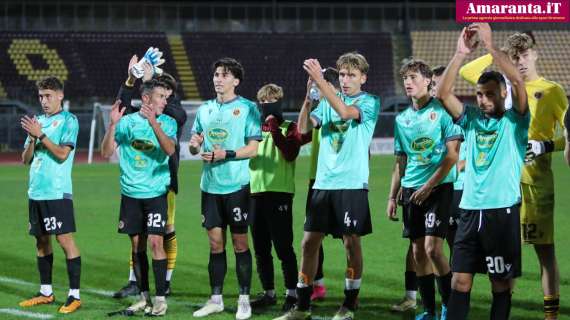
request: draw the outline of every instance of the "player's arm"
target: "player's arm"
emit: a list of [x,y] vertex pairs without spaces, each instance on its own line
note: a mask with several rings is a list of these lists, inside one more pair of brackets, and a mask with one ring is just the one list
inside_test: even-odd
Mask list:
[[211,152],[203,152],[201,155],[202,160],[209,162],[215,162],[227,160],[239,160],[252,158],[257,156],[259,141],[251,137],[246,145],[236,150],[232,150],[216,149]]
[[407,157],[404,153],[400,153],[396,155],[396,159],[392,173],[391,180],[389,195],[388,196],[386,213],[388,218],[391,220],[397,221],[397,209],[398,197],[399,191],[401,187],[401,180],[404,175],[407,162]]
[[307,92],[302,106],[299,113],[298,118],[298,129],[301,134],[306,134],[310,132],[314,128],[319,126],[318,122],[310,116],[312,105],[313,107],[313,100],[309,96],[309,92],[312,80],[309,77],[307,84]]
[[23,152],[22,153],[22,160],[23,164],[30,164],[34,156],[35,147],[36,139],[33,137],[28,135],[28,143],[25,147]]
[[287,130],[286,135],[283,135],[281,131],[278,123],[276,118],[271,115],[267,121],[270,129],[269,129],[276,146],[283,156],[285,160],[290,162],[295,160],[299,153],[302,141],[301,136],[298,132],[296,123],[291,122]]
[[462,160],[457,162],[457,168],[458,172],[463,172],[465,171],[466,161],[467,160]]
[[464,27],[458,40],[456,52],[444,72],[437,91],[436,96],[441,102],[454,121],[460,118],[463,111],[463,105],[459,99],[453,94],[453,88],[458,72],[466,57],[477,45],[476,43],[472,43],[472,34],[467,31]]
[[132,107],[131,102],[135,92],[135,88],[134,86],[137,78],[133,75],[132,71],[133,66],[138,62],[138,57],[135,55],[133,55],[129,63],[128,70],[127,72],[128,76],[125,82],[121,86],[117,95],[117,99],[122,102],[121,107],[126,107],[127,109],[126,113],[128,114],[134,112],[134,108]]
[[434,188],[448,175],[452,167],[456,164],[459,157],[459,152],[460,140],[450,140],[446,142],[447,153],[445,157],[442,161],[440,165],[434,173],[426,183],[419,189],[414,192],[410,197],[410,201],[420,206],[429,196]]
[[101,155],[106,158],[108,158],[112,156],[117,146],[115,139],[116,127],[124,113],[126,109],[125,107],[119,108],[121,101],[117,100],[113,105],[111,110],[110,117],[110,123],[108,128],[105,133],[103,140],[101,144]]
[[525,114],[528,110],[528,100],[524,81],[518,70],[508,58],[507,54],[495,47],[492,41],[492,34],[491,29],[488,23],[476,23],[469,26],[469,30],[476,31],[480,39],[487,50],[492,56],[496,64],[511,83],[511,85],[513,96],[513,107],[520,114]]
[[352,119],[359,120],[361,116],[361,112],[359,108],[354,105],[346,105],[335,92],[333,89],[324,78],[322,72],[322,68],[317,59],[309,59],[304,62],[303,67],[316,84],[323,96],[329,103],[342,120],[348,120]]
[[486,54],[466,64],[460,68],[459,73],[462,78],[467,81],[473,85],[477,85],[476,84],[479,78],[486,68],[490,66],[493,62],[493,58],[490,54]]
[[[21,124],[23,129],[30,135],[37,138],[44,147],[58,160],[62,162],[66,160],[73,147],[68,145],[61,145],[57,144],[52,141],[42,132],[41,125],[36,118],[31,118],[25,115],[21,120]],[[32,149],[27,151],[27,153],[25,149],[26,157],[22,160],[30,160],[33,156],[34,146]],[[30,150],[32,156],[30,158]]]

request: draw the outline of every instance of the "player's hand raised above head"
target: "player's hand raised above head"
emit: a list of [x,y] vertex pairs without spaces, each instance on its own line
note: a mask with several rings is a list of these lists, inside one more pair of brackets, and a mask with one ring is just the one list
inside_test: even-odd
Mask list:
[[133,55],[130,60],[129,62],[128,69],[128,76],[137,78],[136,77],[134,74],[133,66],[137,64],[138,60],[138,56],[137,55]]
[[308,59],[304,61],[303,65],[303,69],[309,74],[310,78],[316,81],[317,81],[323,78],[322,68],[318,60],[316,59]]
[[486,48],[489,48],[493,46],[492,37],[492,32],[489,24],[487,23],[474,23],[467,27],[468,31],[472,32],[476,32],[480,40]]
[[120,108],[121,102],[121,100],[116,100],[114,104],[112,106],[110,116],[111,125],[114,125],[118,123],[120,119],[123,115],[126,109],[126,107]]
[[458,40],[456,52],[462,54],[467,55],[474,51],[478,45],[477,35],[475,31],[470,31],[466,26],[462,31],[460,36]]

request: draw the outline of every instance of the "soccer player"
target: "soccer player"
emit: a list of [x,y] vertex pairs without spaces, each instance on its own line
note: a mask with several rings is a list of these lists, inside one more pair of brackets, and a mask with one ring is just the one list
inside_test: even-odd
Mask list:
[[[169,156],[175,153],[177,128],[176,121],[163,113],[166,103],[167,84],[156,80],[151,80],[142,83],[140,88],[142,104],[139,112],[123,116],[125,108],[119,108],[120,100],[113,105],[110,115],[110,124],[103,139],[101,152],[104,157],[110,157],[118,147],[119,161],[121,172],[121,205],[118,232],[128,234],[131,240],[133,267],[137,284],[141,293],[141,299],[126,309],[133,313],[144,310],[146,315],[159,316],[166,314],[167,306],[165,297],[167,260],[164,245],[165,226],[167,222],[167,192],[171,181],[168,165]],[[148,274],[149,270],[146,250],[147,238],[152,250],[152,267],[154,275],[156,295],[154,304],[150,302]]]
[[[564,114],[569,105],[564,88],[557,83],[541,77],[538,73],[536,65],[538,54],[532,33],[514,33],[507,40],[504,49],[518,70],[525,83],[531,117],[525,163],[522,172],[521,184],[522,196],[521,219],[522,237],[524,244],[533,244],[541,267],[541,277],[544,296],[544,311],[546,319],[557,319],[559,311],[559,289],[560,277],[555,253],[554,238],[554,180],[551,165],[552,157],[551,152],[564,150],[565,140],[563,136],[556,137],[556,129],[557,125],[564,127]],[[480,73],[494,60],[487,55],[468,64],[462,68],[465,79],[471,82],[475,82],[474,75]]]
[[[527,136],[530,118],[524,80],[506,55],[493,45],[491,29],[487,23],[477,23],[464,28],[458,40],[456,52],[445,71],[437,92],[438,97],[454,120],[464,130],[467,146],[464,191],[460,204],[462,210],[455,240],[452,262],[453,275],[451,296],[449,301],[448,318],[456,320],[467,319],[473,278],[476,272],[488,272],[493,294],[491,319],[509,319],[514,278],[521,276],[521,244],[519,214],[519,207],[521,199],[520,178],[528,140]],[[504,104],[507,93],[505,80],[500,73],[493,71],[483,73],[477,82],[477,107],[462,104],[453,93],[452,89],[461,64],[476,45],[473,38],[476,33],[498,66],[511,82],[513,108],[506,110]]]
[[202,226],[206,229],[210,244],[210,252],[208,268],[211,290],[211,297],[203,307],[193,313],[194,317],[202,317],[224,311],[222,295],[224,278],[227,270],[226,253],[225,249],[226,227],[229,226],[236,260],[236,271],[239,288],[239,298],[236,319],[247,319],[251,317],[251,308],[249,298],[252,269],[252,259],[248,243],[248,227],[254,218],[249,213],[250,186],[249,159],[257,155],[258,146],[261,139],[260,115],[255,103],[237,95],[234,90],[243,80],[244,69],[239,62],[231,58],[223,58],[213,63],[213,81],[216,97],[199,106],[192,130],[192,135],[189,146],[191,154],[196,155],[202,150],[203,168],[200,186],[201,190]]
[[372,232],[372,228],[368,200],[368,186],[369,164],[368,150],[372,138],[380,107],[379,98],[363,91],[361,87],[366,81],[369,68],[368,62],[360,53],[351,52],[342,55],[336,62],[343,94],[337,94],[324,78],[320,64],[316,59],[305,60],[303,67],[324,97],[315,110],[309,115],[310,102],[308,92],[301,112],[303,116],[299,124],[301,133],[306,134],[316,127],[321,127],[321,137],[316,178],[309,211],[306,217],[304,238],[302,242],[302,259],[297,288],[298,301],[295,307],[277,320],[307,319],[311,317],[310,305],[314,279],[318,262],[318,252],[325,234],[330,234],[336,237],[342,236],[347,256],[347,266],[343,304],[334,316],[333,320],[353,319],[358,295],[360,289],[363,263],[360,237]]
[[[462,142],[459,148],[459,156],[457,164],[452,170],[454,170],[457,178],[453,184],[453,198],[451,204],[449,224],[446,236],[446,240],[448,244],[450,252],[450,262],[453,254],[453,245],[458,224],[460,210],[459,205],[463,192],[463,185],[465,166],[466,143]],[[444,71],[445,71],[445,66],[437,66],[432,69],[432,74],[431,95],[435,97],[439,85]]]
[[64,97],[64,85],[57,77],[47,77],[36,82],[40,104],[44,114],[33,118],[25,116],[21,119],[21,125],[27,134],[22,159],[24,164],[30,164],[28,196],[29,200],[29,233],[36,238],[37,262],[40,278],[40,292],[33,297],[20,302],[19,306],[26,307],[53,303],[55,299],[52,287],[53,249],[51,243],[51,235],[54,235],[65,254],[70,288],[66,302],[58,309],[58,313],[72,313],[81,307],[80,292],[81,259],[79,250],[72,235],[76,231],[72,195],[72,185],[71,174],[78,132],[78,120],[73,114],[62,109],[62,101]]
[[405,232],[411,240],[419,290],[422,297],[424,312],[418,315],[415,319],[436,319],[434,279],[437,281],[442,301],[441,319],[445,319],[447,306],[451,287],[451,273],[448,261],[443,250],[443,242],[447,232],[453,189],[453,183],[456,177],[455,172],[451,170],[458,158],[459,144],[463,137],[460,129],[455,125],[438,100],[430,95],[432,72],[429,66],[421,60],[412,59],[403,65],[400,71],[407,94],[412,100],[412,105],[396,117],[394,145],[396,156],[396,161],[393,173],[387,209],[388,216],[392,218],[396,216],[397,193],[402,186],[403,215]]
[[262,128],[262,140],[259,144],[256,157],[250,160],[251,213],[254,218],[252,229],[252,236],[258,272],[264,292],[251,302],[252,308],[261,308],[276,304],[273,260],[271,249],[273,244],[278,257],[281,262],[286,291],[285,300],[282,307],[282,311],[287,312],[292,308],[297,300],[296,295],[296,279],[298,272],[297,261],[293,246],[293,198],[295,190],[295,161],[300,149],[302,141],[299,137],[296,123],[283,118],[281,102],[283,95],[283,88],[274,84],[266,84],[258,90],[257,97],[263,121]]
[[[177,256],[177,240],[174,225],[176,209],[176,195],[178,192],[178,175],[180,148],[179,142],[182,134],[183,127],[187,119],[187,115],[184,109],[181,107],[180,98],[177,94],[177,83],[172,75],[165,73],[153,77],[167,85],[166,93],[167,103],[163,113],[173,118],[177,124],[177,136],[175,149],[175,153],[169,157],[168,163],[171,179],[167,196],[168,208],[167,219],[167,223],[165,227],[164,247],[167,257],[166,289],[165,294],[166,296],[170,295],[171,291],[170,281],[174,270]],[[131,58],[129,65],[128,78],[119,90],[118,98],[121,102],[121,107],[126,107],[125,115],[139,111],[130,105],[132,98],[135,93],[135,86],[136,79],[132,73],[132,66],[137,63],[137,57],[136,55]],[[129,283],[114,294],[113,297],[118,298],[123,298],[130,295],[135,295],[139,293],[131,259],[130,264]],[[142,79],[151,81],[153,68],[150,64],[144,64],[145,74]]]
[[[317,168],[317,164],[320,141],[320,128],[313,128],[310,132],[304,135],[301,135],[303,144],[311,142],[309,178],[309,184],[306,202],[306,215],[309,211],[310,200],[313,193],[313,187],[315,180]],[[319,250],[319,257],[316,275],[313,284],[313,292],[311,296],[311,301],[323,300],[326,295],[326,288],[324,280],[324,273],[323,269],[324,257],[324,252],[322,244]],[[341,91],[340,87],[338,70],[332,67],[327,67],[323,73],[324,79],[331,85],[337,94]],[[322,98],[322,94],[319,100],[310,99],[305,101],[306,103],[310,102],[314,106],[318,105],[319,102]],[[310,112],[312,110],[305,108],[306,112]]]

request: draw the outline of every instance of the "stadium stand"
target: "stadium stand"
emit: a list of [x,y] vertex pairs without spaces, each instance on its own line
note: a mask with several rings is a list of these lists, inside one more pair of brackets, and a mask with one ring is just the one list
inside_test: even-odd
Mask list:
[[9,63],[3,63],[0,67],[0,79],[8,98],[30,101],[36,97],[34,81],[48,74],[54,74],[65,80],[67,97],[76,101],[81,100],[112,99],[116,94],[119,86],[126,78],[126,63],[135,52],[142,56],[148,46],[157,46],[163,49],[166,60],[164,68],[177,76],[165,33],[107,33],[103,32],[91,33],[56,32],[6,32],[0,34],[0,59]]
[[238,89],[241,94],[247,97],[254,97],[259,87],[268,82],[274,82],[284,87],[285,97],[303,97],[305,93],[306,75],[302,70],[302,62],[309,57],[317,57],[323,66],[334,66],[339,55],[349,51],[358,51],[368,58],[370,65],[370,77],[364,89],[370,92],[381,95],[392,95],[394,91],[394,81],[392,69],[392,50],[391,37],[389,33],[362,34],[357,37],[347,34],[270,34],[248,33],[185,33],[182,37],[192,59],[200,93],[203,98],[213,97],[213,89],[211,83],[211,65],[218,57],[229,56],[234,57],[241,61],[245,69],[245,80],[243,85]]
[[[570,47],[570,32],[558,30],[551,31],[537,31],[533,32],[537,42],[537,50],[539,50],[539,57],[537,65],[539,73],[546,78],[557,82],[566,88],[570,87],[570,57],[567,53],[567,48]],[[455,50],[457,42],[458,31],[411,31],[413,57],[424,59],[429,65],[447,65]],[[474,88],[461,78],[457,83],[456,88],[456,94],[463,96],[471,96],[475,94]],[[498,31],[493,34],[495,43],[501,48],[508,36],[517,31]],[[469,57],[469,61],[486,53],[483,48],[479,48]]]

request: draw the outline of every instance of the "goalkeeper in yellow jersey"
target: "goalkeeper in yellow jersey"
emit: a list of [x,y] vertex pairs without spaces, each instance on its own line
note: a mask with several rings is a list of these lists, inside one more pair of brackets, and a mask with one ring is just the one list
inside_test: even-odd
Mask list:
[[[530,126],[528,132],[528,141],[527,152],[521,178],[522,204],[520,217],[521,221],[522,240],[527,244],[533,244],[541,267],[541,278],[544,295],[544,305],[545,319],[558,319],[559,307],[559,286],[560,278],[555,254],[554,239],[554,191],[553,174],[551,168],[551,152],[564,150],[566,142],[562,135],[555,136],[556,126],[564,127],[564,116],[568,106],[568,102],[565,91],[558,83],[547,80],[539,75],[536,68],[538,53],[532,33],[514,33],[507,40],[504,50],[519,71],[525,82],[531,116]],[[461,76],[474,85],[478,77],[493,61],[489,54],[479,58],[464,66],[460,71]]]

